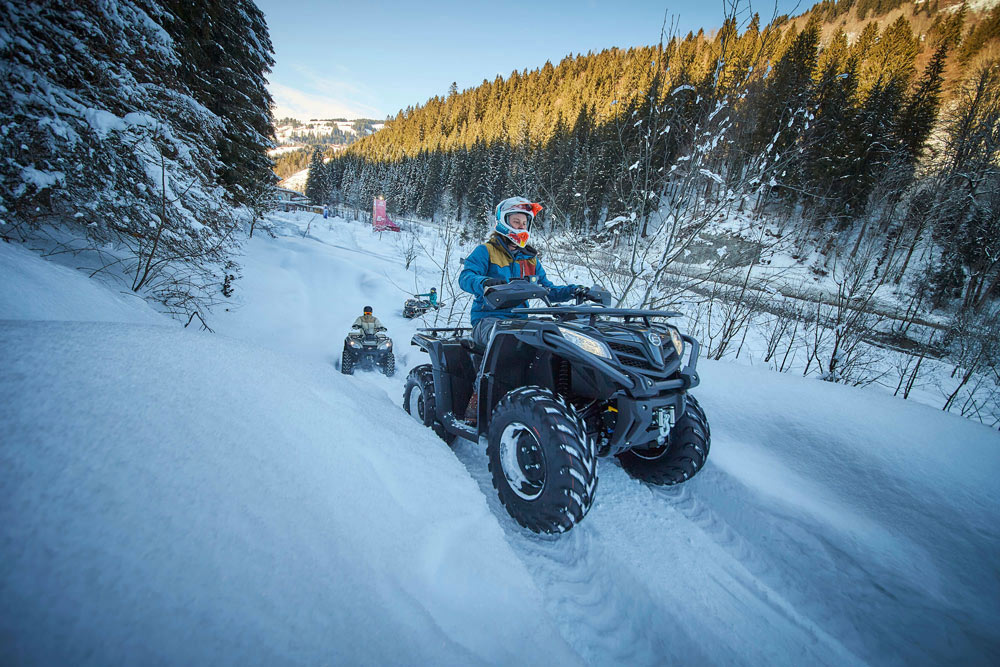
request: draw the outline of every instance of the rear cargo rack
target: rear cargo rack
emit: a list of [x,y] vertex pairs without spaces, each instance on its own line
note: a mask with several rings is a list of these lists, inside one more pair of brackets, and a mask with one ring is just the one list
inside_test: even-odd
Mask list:
[[437,338],[439,333],[451,333],[453,337],[461,337],[464,332],[471,332],[473,327],[432,327],[430,328],[418,328],[417,332],[433,334]]

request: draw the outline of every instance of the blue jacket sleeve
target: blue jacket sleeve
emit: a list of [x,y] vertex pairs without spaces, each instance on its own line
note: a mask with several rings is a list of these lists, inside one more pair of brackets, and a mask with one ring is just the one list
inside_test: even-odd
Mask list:
[[573,284],[562,286],[557,286],[547,279],[546,274],[540,260],[536,260],[536,274],[538,277],[538,282],[544,286],[550,289],[549,296],[551,300],[559,302],[568,300],[572,298],[573,292],[578,286]]
[[485,245],[478,245],[465,260],[463,269],[459,276],[459,285],[465,291],[477,296],[483,296],[482,282],[488,277],[489,259],[489,252]]

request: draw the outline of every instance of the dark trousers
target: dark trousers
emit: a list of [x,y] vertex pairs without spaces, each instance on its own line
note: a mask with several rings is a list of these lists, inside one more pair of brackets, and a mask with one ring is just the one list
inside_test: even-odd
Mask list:
[[477,321],[472,331],[471,337],[476,344],[484,347],[488,346],[495,324],[503,318],[489,317],[484,317]]

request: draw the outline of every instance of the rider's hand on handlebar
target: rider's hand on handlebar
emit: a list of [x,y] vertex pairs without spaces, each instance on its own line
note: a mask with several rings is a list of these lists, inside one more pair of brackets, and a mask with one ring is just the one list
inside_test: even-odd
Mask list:
[[583,286],[578,286],[573,292],[573,296],[577,299],[578,303],[584,300],[588,300],[600,303],[601,299],[597,296],[591,293],[591,288]]
[[500,285],[507,284],[507,279],[490,277],[484,280],[481,284],[484,291],[488,288],[494,286]]

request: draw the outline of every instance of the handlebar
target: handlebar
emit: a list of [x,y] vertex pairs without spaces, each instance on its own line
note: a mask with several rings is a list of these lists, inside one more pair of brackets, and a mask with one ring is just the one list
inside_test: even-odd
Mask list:
[[[489,286],[483,292],[488,309],[492,310],[510,308],[530,299],[540,299],[548,306],[553,306],[549,296],[550,290],[542,285],[522,279],[514,279],[505,284]],[[574,291],[573,297],[577,306],[583,305],[585,301],[592,301],[605,307],[611,304],[611,293],[602,287],[596,285],[589,288],[581,287]]]

